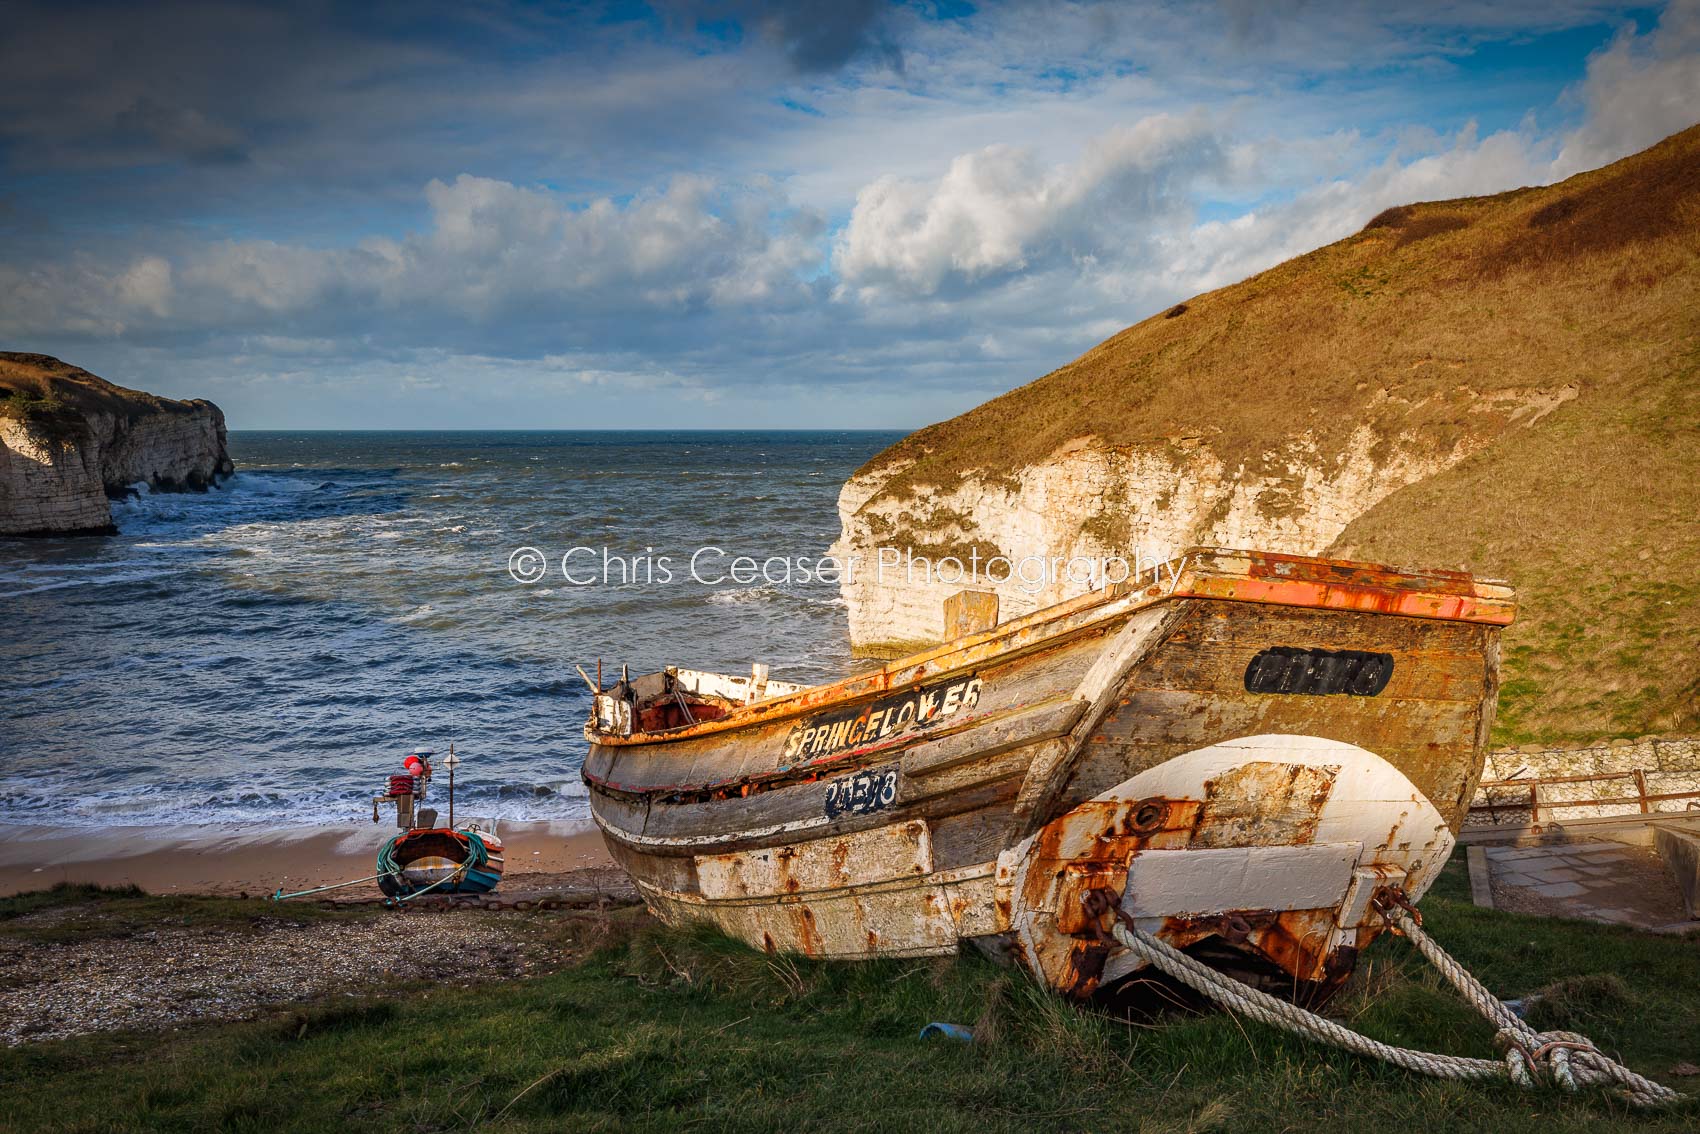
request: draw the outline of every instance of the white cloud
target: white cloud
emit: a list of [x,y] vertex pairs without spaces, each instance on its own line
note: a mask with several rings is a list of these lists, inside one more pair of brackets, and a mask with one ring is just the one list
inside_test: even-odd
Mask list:
[[115,289],[118,302],[128,307],[142,310],[160,318],[168,317],[174,289],[171,264],[161,256],[146,256],[136,261],[117,279]]
[[693,175],[675,178],[662,190],[640,194],[624,204],[602,197],[581,208],[568,208],[551,193],[464,174],[452,182],[432,181],[424,191],[432,212],[429,230],[400,242],[377,242],[369,247],[380,291],[390,303],[422,303],[485,316],[556,310],[565,305],[580,311],[674,310],[700,305],[780,302],[800,296],[805,288],[799,274],[819,260],[814,246],[825,224],[816,213],[793,209],[768,182],[733,189]]
[[1392,156],[1355,178],[1333,180],[1301,192],[1289,201],[1257,209],[1226,221],[1209,222],[1170,238],[1165,273],[1176,293],[1191,293],[1220,287],[1357,231],[1375,214],[1390,206],[1420,201],[1485,194],[1551,179],[1551,143],[1525,131],[1501,131],[1479,139],[1473,123],[1452,139],[1435,139],[1431,151],[1414,156],[1407,152]]
[[105,265],[89,260],[27,272],[0,266],[0,288],[21,300],[0,310],[0,330],[15,335],[73,328],[114,335],[157,329],[218,328],[289,318],[336,322],[352,316],[417,311],[463,323],[491,323],[504,318],[582,324],[588,317],[723,307],[795,305],[811,293],[805,275],[820,269],[825,221],[813,210],[792,208],[770,182],[730,189],[696,177],[678,177],[665,187],[619,204],[605,197],[574,208],[548,192],[463,174],[451,182],[433,181],[423,188],[431,222],[423,232],[398,240],[375,236],[343,249],[256,240],[187,243],[172,253]]
[[1074,164],[1046,168],[1027,149],[996,145],[956,157],[943,177],[931,184],[885,177],[863,189],[835,249],[833,263],[845,285],[868,297],[883,292],[932,296],[948,283],[970,284],[1067,260],[1089,260],[1109,252],[1121,258],[1153,228],[1191,214],[1191,192],[1199,178],[1225,168],[1223,149],[1204,115],[1156,115],[1093,140]]
[[1700,0],[1674,0],[1662,14],[1656,28],[1643,36],[1624,30],[1603,50],[1591,58],[1579,93],[1587,114],[1583,124],[1566,138],[1565,145],[1554,164],[1554,172],[1561,177],[1601,165],[1640,150],[1700,120]]

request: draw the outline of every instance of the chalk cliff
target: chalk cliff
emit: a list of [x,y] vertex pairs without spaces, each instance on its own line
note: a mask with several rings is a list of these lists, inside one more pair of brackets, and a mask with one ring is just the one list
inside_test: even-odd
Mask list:
[[[1095,436],[1075,437],[1037,463],[1006,472],[973,471],[949,484],[892,484],[910,467],[902,462],[858,472],[840,492],[841,537],[832,550],[843,559],[858,556],[857,569],[843,587],[854,642],[860,652],[887,655],[941,640],[944,599],[965,587],[998,592],[1003,620],[1097,589],[1103,572],[1113,581],[1144,572],[1188,546],[1218,546],[1310,554],[1327,552],[1351,521],[1397,490],[1451,466],[1482,447],[1500,431],[1532,424],[1577,394],[1573,385],[1549,389],[1467,392],[1458,436],[1448,444],[1427,443],[1419,433],[1384,435],[1365,424],[1327,455],[1304,433],[1282,439],[1254,470],[1241,463],[1230,468],[1204,437],[1172,437],[1128,445],[1108,445]],[[958,566],[987,565],[967,579]]]
[[[1498,739],[1520,741],[1691,729],[1700,719],[1700,688],[1691,663],[1700,646],[1700,425],[1700,126],[1620,162],[1548,187],[1388,209],[1348,238],[1167,310],[1119,333],[1068,365],[951,420],[919,431],[872,459],[842,487],[837,556],[861,560],[843,586],[853,644],[861,653],[890,653],[941,639],[944,598],[963,588],[998,591],[1003,619],[1083,593],[1097,581],[1059,561],[1166,556],[1195,544],[1354,557],[1398,564],[1463,568],[1517,583],[1523,606],[1508,636]],[[986,561],[1041,556],[1053,564],[1036,587],[1001,565],[969,575],[937,560]]]
[[224,416],[217,406],[205,400],[178,401],[124,388],[47,355],[0,351],[0,535],[91,534],[114,532],[109,500],[144,482],[157,491],[203,491],[234,470],[227,452]]

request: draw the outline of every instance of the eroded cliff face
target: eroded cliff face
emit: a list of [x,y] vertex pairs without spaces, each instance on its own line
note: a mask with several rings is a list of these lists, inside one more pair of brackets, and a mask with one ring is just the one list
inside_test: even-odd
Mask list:
[[1451,446],[1437,447],[1429,439],[1384,436],[1367,424],[1355,429],[1343,447],[1327,453],[1302,434],[1265,454],[1259,469],[1228,468],[1201,437],[1171,437],[1143,446],[1109,446],[1094,437],[1075,438],[1043,460],[1010,474],[967,475],[949,487],[904,481],[910,463],[898,461],[864,470],[845,484],[838,499],[842,532],[831,553],[854,566],[842,583],[854,648],[867,655],[893,654],[940,641],[944,635],[943,600],[963,589],[995,591],[1003,621],[1084,593],[1131,573],[1146,572],[1190,546],[1222,546],[1304,554],[1323,554],[1352,521],[1392,493],[1459,463],[1504,430],[1526,427],[1577,395],[1574,386],[1497,392],[1477,397],[1466,426]]
[[234,470],[227,452],[225,419],[217,406],[204,400],[176,401],[119,387],[49,356],[0,352],[0,481],[0,535],[88,534],[114,531],[109,500],[142,482],[159,491],[204,490]]
[[78,445],[47,436],[27,422],[7,417],[0,419],[0,534],[75,534],[113,531],[109,503],[100,474],[99,452],[92,446]]

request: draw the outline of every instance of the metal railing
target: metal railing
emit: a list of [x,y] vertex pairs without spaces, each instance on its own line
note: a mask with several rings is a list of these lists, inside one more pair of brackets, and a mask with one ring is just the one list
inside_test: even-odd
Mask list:
[[[1563,808],[1638,805],[1640,814],[1654,814],[1654,803],[1682,800],[1691,801],[1688,810],[1700,809],[1700,790],[1654,793],[1648,791],[1645,770],[1637,769],[1625,772],[1527,778],[1522,777],[1493,781],[1484,780],[1478,786],[1478,798],[1487,798],[1487,803],[1472,803],[1469,814],[1488,813],[1490,824],[1497,824],[1499,812],[1528,809],[1530,813],[1529,827],[1540,830],[1542,810],[1552,813]],[[1568,784],[1633,780],[1636,794],[1610,796],[1588,799],[1541,799],[1541,788]],[[1528,802],[1494,801],[1488,793],[1494,789],[1516,789],[1527,788]]]

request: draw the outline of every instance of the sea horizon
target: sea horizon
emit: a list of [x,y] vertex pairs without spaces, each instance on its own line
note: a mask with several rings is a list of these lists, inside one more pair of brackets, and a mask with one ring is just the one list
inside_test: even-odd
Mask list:
[[249,427],[234,428],[227,425],[226,430],[229,436],[244,434],[310,434],[333,433],[378,435],[389,434],[590,434],[613,435],[661,434],[678,435],[719,434],[851,434],[906,436],[925,426],[906,428],[757,427],[668,428],[664,427],[629,428],[508,427],[471,427],[457,428],[435,427],[394,427],[357,429],[333,427],[286,428]]

